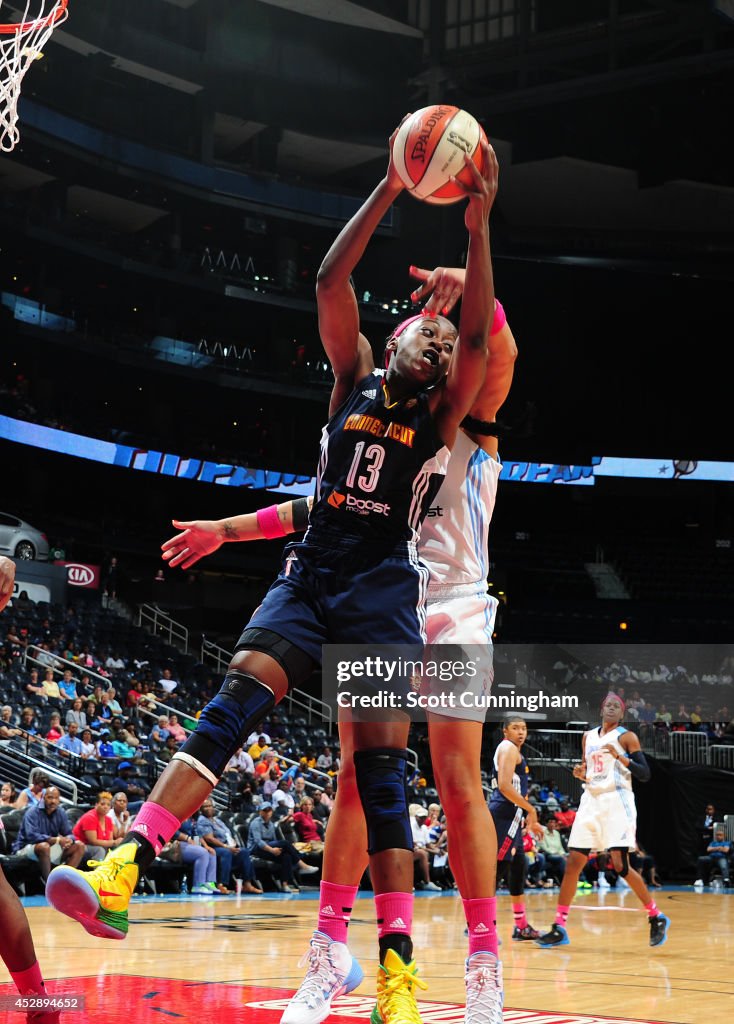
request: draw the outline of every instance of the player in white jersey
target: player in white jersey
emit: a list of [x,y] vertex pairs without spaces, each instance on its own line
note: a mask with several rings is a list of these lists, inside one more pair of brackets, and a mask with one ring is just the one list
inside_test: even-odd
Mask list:
[[609,851],[615,871],[625,880],[641,901],[648,915],[650,929],[649,946],[662,945],[666,940],[670,921],[658,908],[639,873],[629,865],[629,850],[636,848],[636,810],[632,784],[632,776],[643,782],[650,779],[650,770],[641,748],[638,737],[621,725],[625,709],[624,701],[614,693],[609,693],[602,704],[602,724],[583,735],[583,762],[574,768],[574,776],[584,781],[584,790],[569,838],[569,854],[560,892],[555,921],[549,932],[539,938],[536,943],[545,948],[569,944],[569,940],[565,925],[580,875],[592,849]]
[[[494,421],[510,390],[517,349],[503,310],[498,302],[489,343],[489,358],[484,384],[456,440],[445,480],[423,526],[418,550],[429,571],[426,634],[433,644],[491,645],[497,602],[487,589],[487,529],[492,515],[500,470]],[[503,995],[495,922],[496,834],[482,788],[480,761],[483,719],[468,720],[466,712],[428,715],[432,764],[450,835],[450,861],[464,904],[469,932],[469,955],[466,966],[466,1024],[501,1024]],[[361,977],[346,946],[347,926],[358,886],[367,864],[366,827],[354,776],[352,722],[340,720],[341,764],[337,797],[329,822],[329,832],[340,839],[325,846],[318,924],[308,953],[309,971],[282,1018],[282,1024],[318,1024],[329,1015],[332,998],[350,989],[350,978]],[[165,559],[172,565],[187,568],[228,540],[262,539],[270,535],[259,527],[256,512],[227,521],[173,522],[182,532],[163,545]],[[410,272],[424,283],[412,294],[415,300],[429,296],[425,312],[448,314],[462,292],[464,271],[456,268],[437,268],[431,272],[412,267]],[[304,528],[308,498],[276,506],[283,534]],[[367,359],[368,342],[359,339]]]

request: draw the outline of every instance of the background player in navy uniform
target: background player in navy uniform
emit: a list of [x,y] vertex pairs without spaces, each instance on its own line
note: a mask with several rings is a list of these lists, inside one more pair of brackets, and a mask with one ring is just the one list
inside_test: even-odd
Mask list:
[[[452,450],[447,475],[435,500],[443,515],[424,522],[418,549],[430,572],[427,606],[428,642],[490,645],[497,601],[489,595],[487,585],[488,546],[487,527],[492,515],[500,471],[494,420],[511,387],[517,348],[501,305],[497,302],[489,342],[490,355],[484,382]],[[432,764],[451,835],[450,859],[464,905],[469,933],[469,955],[466,962],[466,1024],[502,1024],[503,1010],[502,972],[498,957],[495,890],[496,844],[494,824],[483,794],[480,760],[484,714],[428,714]],[[282,1024],[318,1024],[328,1016],[332,1000],[342,990],[346,979],[358,977],[347,945],[347,927],[366,862],[366,826],[353,772],[342,772],[329,830],[339,841],[326,843],[316,930],[311,939],[306,975],[282,1016]],[[170,566],[188,568],[226,542],[228,522],[242,541],[265,538],[254,512],[230,520],[173,523],[183,531],[163,544],[163,557]],[[412,294],[414,299],[429,297],[424,311],[451,310],[464,288],[464,270],[440,266],[431,272],[411,266],[410,272],[424,283]],[[303,498],[272,507],[285,533],[305,528],[310,499]],[[353,724],[342,711],[339,720],[342,759],[349,764],[353,749]],[[360,339],[367,359],[370,355],[365,339]]]
[[[469,234],[465,291],[460,320],[461,343],[451,322],[440,316],[418,316],[389,342],[390,362],[387,371],[360,372],[359,313],[349,278],[381,218],[403,189],[390,157],[387,175],[337,238],[320,268],[317,289],[320,332],[337,380],[330,421],[323,431],[316,500],[306,538],[288,551],[282,572],[243,633],[219,694],[205,707],[195,733],[173,759],[136,818],[128,840],[92,872],[64,871],[47,894],[54,907],[79,920],[91,934],[121,938],[127,933],[127,905],[139,877],[180,824],[210,793],[235,749],[292,685],[301,682],[318,662],[324,641],[415,644],[424,640],[426,572],[414,550],[421,520],[440,484],[456,434],[485,376],[488,331],[494,307],[487,218],[497,189],[497,163],[490,146],[483,144],[483,173],[467,158],[472,181],[464,220]],[[354,770],[367,824],[372,881],[383,922],[377,995],[383,1021],[396,1001],[412,1000],[418,980],[409,936],[412,912],[412,841],[405,790],[407,721],[396,723],[355,723]],[[277,514],[264,525],[266,534],[281,533]],[[351,394],[339,383],[358,381]]]
[[529,770],[521,749],[527,737],[527,725],[520,716],[510,716],[505,722],[503,729],[504,738],[497,747],[494,756],[494,771],[496,786],[492,791],[490,799],[490,810],[497,832],[497,854],[498,866],[506,865],[508,884],[512,900],[514,923],[513,940],[530,940],[540,938],[539,933],[529,925],[526,915],[524,897],[526,866],[522,832],[523,818],[527,816],[527,828],[541,837],[542,833],[535,808],[527,800]]
[[642,781],[649,781],[650,771],[637,736],[620,725],[626,708],[623,701],[617,694],[609,693],[601,706],[602,722],[600,726],[585,733],[582,740],[584,762],[575,767],[573,774],[584,781],[584,790],[569,838],[569,854],[559,896],[555,922],[550,930],[538,940],[538,945],[549,947],[569,944],[569,938],[565,926],[580,874],[586,864],[591,850],[609,850],[615,871],[626,881],[641,901],[648,915],[650,929],[649,942],[651,946],[662,945],[666,940],[670,921],[658,908],[643,879],[629,864],[629,851],[636,849],[636,810],[631,780],[633,776]]
[[[7,967],[20,994],[41,997],[53,998],[46,990],[37,959],[29,926],[23,907],[0,868],[0,954]],[[0,612],[4,609],[12,596],[15,576],[15,563],[4,556],[0,556]],[[56,1024],[60,1019],[60,1012],[53,1010],[41,1010],[26,1013],[28,1024]]]

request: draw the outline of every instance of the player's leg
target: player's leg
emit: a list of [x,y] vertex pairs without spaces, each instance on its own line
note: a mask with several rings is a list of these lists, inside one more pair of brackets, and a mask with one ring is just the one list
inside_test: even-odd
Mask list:
[[124,938],[128,930],[127,909],[138,880],[186,818],[193,814],[216,785],[229,759],[247,736],[287,691],[289,678],[282,660],[258,650],[242,650],[235,654],[219,692],[202,712],[196,730],[176,754],[157,782],[149,798],[138,813],[125,843],[110,852],[102,864],[89,873],[62,866],[50,875],[46,892],[49,902],[58,910],[79,921],[91,934],[109,938]]
[[578,880],[589,856],[590,848],[581,849],[575,848],[570,848],[565,870],[561,885],[555,920],[549,932],[542,935],[536,940],[537,944],[543,947],[550,947],[569,944],[569,940],[566,927],[569,911],[577,890]]
[[641,901],[648,916],[650,931],[649,945],[655,946],[664,944],[667,939],[667,932],[671,921],[659,911],[655,899],[650,893],[641,875],[629,864],[629,851],[627,847],[611,847],[609,851],[614,869],[627,883]]
[[540,938],[540,933],[529,924],[526,913],[525,896],[525,884],[527,872],[527,857],[522,847],[521,837],[509,867],[509,889],[512,900],[514,923],[512,938],[516,941],[528,941]]
[[336,996],[353,991],[363,980],[363,970],[347,949],[347,931],[360,881],[368,864],[366,823],[357,785],[353,758],[354,743],[352,722],[339,719],[340,766],[336,796],[329,820],[323,858],[317,925],[311,939],[307,957],[308,967],[305,978],[292,998],[281,1019],[281,1024],[319,1024],[329,1015],[332,1001]]
[[496,929],[496,878],[497,834],[482,788],[480,766],[482,723],[428,714],[428,726],[433,770],[442,807],[446,816],[451,867],[463,901],[469,939],[469,948],[465,975],[466,993],[466,1024],[477,1021],[501,1024],[503,1000],[501,965],[498,958],[498,943]]
[[[36,955],[28,921],[20,901],[0,868],[0,954],[20,995],[47,995],[46,989]],[[58,1011],[29,1013],[27,1019],[34,1024],[55,1024],[60,1020]]]

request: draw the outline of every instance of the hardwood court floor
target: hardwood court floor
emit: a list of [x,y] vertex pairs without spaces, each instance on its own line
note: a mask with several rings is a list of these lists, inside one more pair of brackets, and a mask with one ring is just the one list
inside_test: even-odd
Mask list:
[[[95,939],[37,899],[26,902],[40,960],[51,992],[86,995],[86,1010],[63,1015],[64,1024],[159,1024],[163,1021],[204,1024],[277,1024],[285,1001],[303,976],[297,962],[307,946],[317,907],[315,894],[288,897],[275,895],[258,898],[151,897],[133,901],[130,932],[124,943]],[[673,922],[666,945],[650,950],[646,920],[632,892],[580,895],[569,916],[570,946],[547,950],[510,940],[512,925],[510,897],[500,895],[498,918],[505,974],[505,1024],[592,1024],[609,1019],[682,1024],[710,1024],[727,1019],[734,991],[734,897],[725,894],[699,893],[684,888],[658,891],[658,904]],[[466,945],[461,901],[453,894],[420,894],[416,900],[414,938],[421,975],[430,984],[421,1001],[424,1024],[463,1022],[463,967]],[[345,1024],[368,1020],[374,992],[375,934],[372,894],[362,894],[350,928],[350,945],[365,969],[365,979],[357,993],[337,1001],[330,1019]],[[527,900],[529,921],[542,931],[552,922],[557,894],[531,892]],[[4,972],[0,976],[0,995],[14,992]],[[0,1014],[1,1020],[23,1022],[22,1014]]]

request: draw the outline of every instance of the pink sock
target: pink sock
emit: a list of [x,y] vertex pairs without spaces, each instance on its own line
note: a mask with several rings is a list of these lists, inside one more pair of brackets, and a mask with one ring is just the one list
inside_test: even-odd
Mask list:
[[413,893],[394,892],[374,895],[377,915],[378,939],[387,934],[399,933],[410,935],[412,930],[413,907],[414,901]]
[[22,994],[34,993],[45,994],[46,991],[39,964],[36,960],[32,966],[22,971],[16,972],[10,972],[17,989]]
[[320,894],[317,930],[339,942],[346,943],[348,926],[355,900],[357,896],[358,886],[341,885],[322,880],[320,884]]
[[650,918],[658,916],[659,910],[654,899],[649,902],[651,903],[646,904],[644,908]]
[[137,814],[130,832],[137,832],[150,842],[158,856],[162,849],[180,827],[180,820],[159,804],[147,801],[143,805]]
[[498,956],[498,939],[496,931],[496,898],[481,898],[477,899],[462,899],[469,933],[469,956],[477,952],[490,952]]
[[524,901],[514,902],[513,901],[512,906],[515,926],[522,929],[528,926],[528,922],[527,920]]
[[565,927],[570,910],[570,906],[563,906],[559,904],[556,911],[555,924]]

